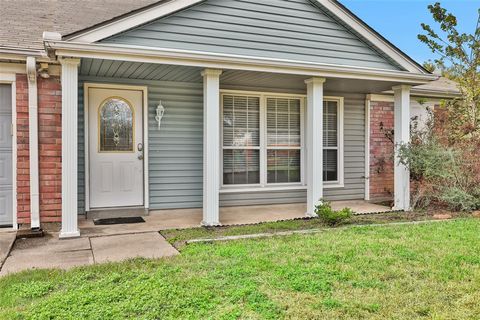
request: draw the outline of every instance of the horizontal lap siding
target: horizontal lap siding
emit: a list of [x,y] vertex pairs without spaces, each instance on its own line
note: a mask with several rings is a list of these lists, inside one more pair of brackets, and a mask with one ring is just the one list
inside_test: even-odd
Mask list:
[[[149,96],[148,118],[149,128],[149,175],[150,209],[193,208],[202,206],[203,175],[202,170],[203,153],[202,149],[203,139],[203,125],[202,84],[161,81],[155,81],[93,77],[83,77],[79,92],[79,212],[83,213],[85,209],[84,160],[84,126],[83,81],[148,86]],[[326,95],[345,97],[345,133],[345,188],[325,189],[325,197],[330,200],[344,200],[363,199],[364,195],[364,95],[326,92]],[[220,194],[220,206],[228,206],[306,202],[306,190],[282,191],[224,193]],[[157,124],[153,117],[160,99],[166,110],[162,123],[161,131],[157,131]]]
[[330,92],[327,95],[336,96],[344,96],[344,188],[337,188],[325,189],[324,194],[326,199],[331,200],[357,200],[364,199],[365,191],[365,106],[365,94],[360,94],[340,93]]
[[[162,82],[157,85],[149,85],[149,168],[150,190],[150,208],[155,209],[202,207],[203,169],[203,86],[199,84],[191,84],[176,82]],[[162,122],[160,131],[156,130],[158,125],[154,118],[155,109],[160,99],[166,110]]]
[[78,214],[85,214],[85,191],[86,193],[85,184],[85,137],[84,132],[85,128],[84,95],[84,89],[83,82],[80,81],[78,91],[78,184]]
[[[148,81],[125,79],[116,79],[96,77],[83,77],[82,80],[88,82],[104,82],[113,84],[142,85],[148,86],[149,168],[149,175],[150,209],[196,208],[202,206],[202,192],[203,182],[202,171],[203,153],[202,149],[203,139],[203,91],[201,83],[187,83],[160,81]],[[83,81],[79,91],[79,212],[85,212],[84,196],[85,192],[84,183],[84,152],[83,115],[84,111],[83,98]],[[166,110],[161,126],[161,131],[157,130],[158,124],[155,120],[155,111],[160,99]]]
[[398,66],[383,56],[345,26],[336,21],[324,11],[307,0],[209,0],[202,3],[105,40],[102,42],[209,52],[292,60],[339,65],[345,65],[384,69],[399,70]]

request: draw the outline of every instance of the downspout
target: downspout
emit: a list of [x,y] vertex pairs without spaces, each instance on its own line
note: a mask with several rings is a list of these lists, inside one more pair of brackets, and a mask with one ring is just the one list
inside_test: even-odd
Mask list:
[[26,67],[28,82],[29,117],[29,145],[30,171],[30,198],[31,220],[31,229],[36,230],[40,229],[39,195],[39,173],[38,130],[38,106],[37,83],[37,78],[36,61],[35,57],[27,57],[26,63]]
[[371,96],[367,94],[365,102],[365,177],[364,175],[365,181],[365,194],[364,199],[369,202],[370,199],[370,160],[371,162],[370,155],[370,114],[371,100]]

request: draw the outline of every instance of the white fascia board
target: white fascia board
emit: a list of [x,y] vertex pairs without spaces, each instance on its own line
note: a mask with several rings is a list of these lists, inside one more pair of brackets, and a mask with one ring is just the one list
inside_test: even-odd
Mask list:
[[415,73],[421,73],[426,74],[425,71],[412,61],[387,42],[381,37],[370,30],[354,16],[348,12],[334,0],[315,0],[326,8],[338,18],[343,21],[359,34],[370,42],[404,68],[409,71]]
[[47,41],[46,46],[55,50],[56,56],[113,60],[164,64],[211,68],[239,70],[302,75],[320,77],[385,81],[416,85],[427,83],[439,77],[430,74],[410,73],[412,72],[357,67],[353,66],[344,66],[289,60],[234,55],[170,49],[120,45],[114,44],[93,44],[75,43],[67,41]]
[[69,38],[69,40],[85,43],[93,43],[130,29],[148,22],[162,17],[204,1],[205,0],[172,0],[149,8],[136,13],[114,21],[112,22],[84,32]]

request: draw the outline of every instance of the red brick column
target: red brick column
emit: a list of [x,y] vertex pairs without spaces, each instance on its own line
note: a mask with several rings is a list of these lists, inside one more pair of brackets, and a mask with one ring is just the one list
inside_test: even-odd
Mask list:
[[[59,77],[52,76],[48,79],[37,78],[38,96],[39,142],[39,167],[40,219],[41,223],[56,222],[61,222],[61,104],[61,86]],[[26,74],[17,74],[16,84],[17,118],[17,219],[19,224],[28,225],[30,221],[30,212],[29,135],[28,83]]]
[[393,102],[386,102],[372,101],[370,104],[370,200],[376,201],[392,200],[394,187],[394,164],[393,160],[394,148],[394,143],[385,135],[385,131],[393,130],[394,126],[394,106]]
[[61,222],[61,155],[62,151],[61,140],[62,136],[61,119],[61,104],[62,100],[61,89],[61,85],[59,77],[52,76],[48,79],[38,78],[38,108],[39,130],[39,176],[40,208],[40,219],[41,223],[56,222]]
[[28,98],[28,84],[26,74],[17,74],[16,79],[16,104],[17,118],[16,122],[17,128],[17,220],[18,224],[30,224],[30,190],[29,157],[29,121]]

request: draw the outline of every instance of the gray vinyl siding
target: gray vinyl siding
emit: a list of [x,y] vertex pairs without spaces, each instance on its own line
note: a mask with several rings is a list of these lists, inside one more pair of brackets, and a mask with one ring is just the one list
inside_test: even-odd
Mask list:
[[339,200],[359,200],[364,199],[365,191],[365,94],[341,93],[329,92],[325,95],[338,96],[344,96],[344,188],[328,188],[324,190],[325,198],[332,201]]
[[[93,77],[81,77],[82,86],[79,91],[79,203],[79,212],[85,212],[84,195],[84,151],[83,144],[84,140],[83,123],[83,82],[105,82],[110,83],[148,86],[149,167],[149,200],[151,209],[197,208],[202,206],[203,168],[203,87],[201,83],[189,83],[162,81],[147,81]],[[158,125],[154,118],[155,110],[160,100],[166,109],[162,124],[161,131],[157,130]]]
[[[83,84],[85,81],[148,86],[149,164],[149,177],[150,209],[198,208],[202,206],[203,171],[203,116],[202,83],[125,79],[81,76],[79,91],[79,142],[78,175],[79,199],[78,204],[80,213],[85,212],[84,126]],[[325,189],[325,197],[330,200],[351,200],[364,198],[364,115],[364,95],[328,92],[325,95],[345,97],[344,115],[345,161],[345,188]],[[220,206],[226,206],[306,202],[306,190],[295,190],[293,191],[278,191],[238,193],[221,193],[220,198]],[[157,124],[154,119],[155,109],[160,99],[166,110],[162,123],[161,131],[157,131]]]
[[85,214],[85,191],[86,193],[85,184],[85,137],[84,132],[85,128],[84,95],[84,91],[83,82],[79,81],[78,94],[78,171],[77,169],[78,175],[78,214]]
[[394,70],[402,70],[399,66],[346,26],[333,18],[331,13],[308,0],[207,0],[197,5],[104,40],[101,42],[153,47],[239,55],[290,60],[336,65],[353,66]]

